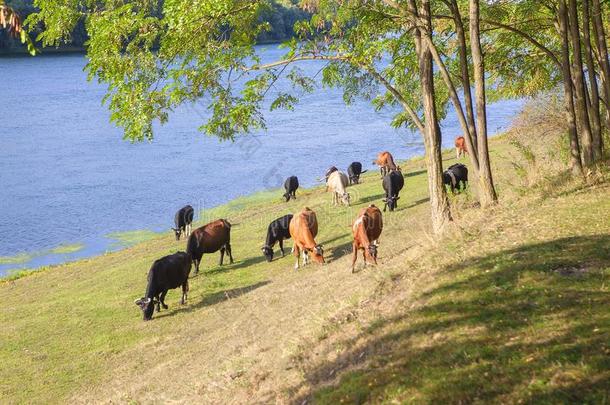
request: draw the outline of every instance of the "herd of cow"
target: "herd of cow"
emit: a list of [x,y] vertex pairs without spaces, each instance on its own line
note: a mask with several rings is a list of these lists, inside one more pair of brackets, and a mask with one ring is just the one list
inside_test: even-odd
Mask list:
[[[229,256],[230,263],[233,263],[230,240],[231,224],[225,219],[219,219],[191,231],[194,214],[193,206],[187,205],[176,212],[174,233],[177,241],[184,235],[187,240],[186,252],[177,252],[155,261],[148,272],[146,295],[134,302],[142,309],[144,320],[151,320],[155,307],[158,313],[161,307],[168,308],[164,300],[168,290],[182,287],[181,305],[185,303],[189,287],[188,280],[193,263],[197,275],[203,253],[220,252],[220,265],[222,265],[225,253]],[[318,225],[315,212],[306,206],[302,211],[277,218],[269,224],[265,242],[261,249],[264,256],[269,263],[274,258],[274,247],[277,242],[283,258],[285,254],[283,243],[285,239],[293,239],[292,252],[296,258],[295,269],[300,268],[300,256],[305,266],[311,260],[317,263],[325,263],[323,246],[315,241],[318,231]],[[382,213],[379,208],[372,204],[360,211],[352,226],[353,242],[352,264],[350,269],[354,272],[358,252],[362,251],[364,263],[377,264],[378,241],[383,228]],[[379,154],[373,163],[379,166],[385,195],[383,211],[393,211],[397,208],[400,192],[404,185],[404,178],[400,166],[396,165],[391,154],[387,151]],[[358,184],[363,171],[361,162],[353,162],[348,166],[347,175],[333,166],[328,169],[325,175],[327,190],[332,193],[332,204],[350,205],[350,195],[346,190],[349,185]],[[465,189],[468,180],[466,166],[458,163],[449,167],[443,174],[443,182],[450,187],[453,193],[457,190]],[[299,185],[297,176],[290,176],[284,183],[285,192],[283,196],[286,200],[295,199]],[[461,148],[462,152],[466,152],[463,137],[459,146],[459,137],[456,141],[456,150]]]

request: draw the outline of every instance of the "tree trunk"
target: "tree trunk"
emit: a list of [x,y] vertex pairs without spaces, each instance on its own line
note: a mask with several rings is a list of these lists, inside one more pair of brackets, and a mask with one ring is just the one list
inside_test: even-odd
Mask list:
[[589,79],[590,95],[589,115],[591,126],[593,157],[594,162],[602,158],[602,151],[600,107],[600,103],[598,85],[591,43],[590,32],[590,7],[589,0],[583,0],[583,41],[585,49],[585,59]]
[[433,59],[436,63],[447,88],[448,89],[450,98],[454,106],[458,120],[462,129],[465,134],[465,139],[467,147],[469,151],[469,156],[476,175],[478,178],[479,164],[477,150],[477,145],[472,142],[473,138],[470,133],[467,121],[458,95],[448,70],[432,39],[432,31],[427,31],[423,33],[425,40],[425,45],[429,50]]
[[[432,58],[429,46],[426,42],[422,41],[420,29],[415,28],[415,35],[416,49],[418,57],[425,123],[424,139],[426,150],[426,160],[433,232],[438,235],[442,233],[448,223],[452,220],[449,207],[449,203],[442,179],[441,133],[437,115],[435,100],[434,77]],[[422,0],[421,11],[421,18],[426,29],[432,29],[429,0]],[[410,11],[419,18],[419,13],[416,7],[415,0],[409,0]]]
[[[452,12],[456,28],[456,32],[458,40],[459,55],[459,59],[461,74],[461,80],[463,89],[465,106],[468,125],[472,138],[473,145],[477,145],[477,135],[474,117],[474,112],[471,89],[471,84],[468,63],[468,53],[463,23],[457,2],[457,0],[452,0],[448,3]],[[472,151],[469,153],[476,153],[476,151]]]
[[469,0],[470,27],[470,37],[473,68],[475,86],[476,108],[476,130],[478,135],[477,146],[480,166],[479,177],[480,197],[481,205],[486,206],[497,202],[497,195],[495,191],[491,170],[488,148],[486,110],[485,75],[483,55],[481,47],[479,26],[480,22],[479,9],[479,0]]
[[[592,15],[594,36],[599,57],[600,73],[601,82],[606,106],[606,130],[610,132],[610,64],[606,39],[606,35],[604,30],[602,10],[601,9],[599,0],[592,0]],[[603,138],[602,136],[600,147],[603,153]]]
[[564,94],[564,101],[565,111],[568,127],[568,131],[570,146],[570,166],[573,174],[582,176],[583,172],[581,163],[580,152],[580,147],[577,133],[576,120],[576,115],[573,100],[574,100],[570,62],[568,30],[568,21],[567,10],[565,0],[560,0],[558,14],[558,29],[561,39],[561,58]]
[[582,161],[584,166],[590,166],[593,161],[592,135],[587,106],[587,90],[584,78],[582,58],[582,52],[580,42],[580,34],[577,9],[576,0],[568,0],[568,7],[569,29],[573,53],[571,72],[573,77],[575,89],[575,102],[577,121],[577,125],[579,125],[581,132]]

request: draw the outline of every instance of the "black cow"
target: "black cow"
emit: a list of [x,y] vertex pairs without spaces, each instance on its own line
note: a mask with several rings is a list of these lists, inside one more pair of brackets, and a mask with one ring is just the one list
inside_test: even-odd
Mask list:
[[347,171],[349,177],[350,183],[351,184],[358,184],[359,182],[359,178],[361,174],[366,172],[367,170],[362,171],[362,164],[359,162],[353,162],[348,166]]
[[176,240],[180,240],[181,233],[184,232],[186,238],[191,234],[191,228],[194,215],[194,210],[191,205],[187,205],[182,208],[176,213],[175,218],[175,228],[172,228],[175,234]]
[[284,239],[290,239],[289,226],[291,220],[293,216],[292,214],[288,214],[271,222],[268,227],[265,245],[261,249],[268,262],[272,261],[274,253],[273,248],[276,242],[279,242],[279,246],[282,253],[283,258],[285,253],[284,251],[283,242]]
[[188,280],[191,268],[191,257],[187,253],[181,252],[177,252],[155,261],[151,267],[148,274],[148,282],[145,296],[135,301],[135,304],[141,308],[143,312],[143,319],[146,321],[151,319],[156,305],[157,312],[160,312],[160,306],[162,305],[164,309],[169,309],[164,300],[169,289],[174,289],[180,286],[182,287],[182,293],[181,304],[185,303],[189,289]]
[[295,176],[291,176],[286,179],[284,186],[286,193],[283,195],[286,200],[287,203],[291,198],[296,199],[296,195],[295,193],[299,186],[298,178]]
[[400,198],[399,195],[400,190],[404,187],[404,178],[401,172],[397,170],[393,170],[387,174],[383,177],[382,184],[385,191],[386,196],[383,200],[384,204],[384,213],[388,207],[391,212],[397,207],[397,200]]
[[443,182],[445,185],[449,185],[452,192],[454,195],[456,189],[459,191],[466,189],[468,181],[468,170],[466,166],[460,163],[458,163],[451,166],[443,172]]

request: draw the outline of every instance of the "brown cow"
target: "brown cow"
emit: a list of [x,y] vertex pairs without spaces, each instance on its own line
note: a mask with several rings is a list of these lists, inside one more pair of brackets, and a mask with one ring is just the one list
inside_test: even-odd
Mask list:
[[377,159],[372,162],[380,167],[380,172],[382,177],[386,175],[389,171],[398,169],[397,165],[394,162],[393,157],[390,152],[386,151],[379,153]]
[[293,247],[293,252],[296,258],[295,270],[299,268],[299,256],[302,251],[304,265],[308,264],[309,260],[309,251],[313,256],[313,261],[319,263],[325,263],[323,255],[322,245],[317,244],[314,239],[318,231],[318,227],[316,213],[306,206],[301,212],[294,215],[289,225],[289,232],[294,242]]
[[466,153],[468,153],[465,141],[465,138],[462,136],[460,136],[455,139],[456,155],[456,157],[458,160],[461,156],[465,156]]
[[186,252],[191,255],[195,268],[195,275],[199,270],[199,264],[204,253],[212,253],[220,250],[220,260],[219,265],[222,265],[225,252],[229,255],[231,265],[233,260],[230,243],[230,233],[231,225],[226,219],[218,219],[194,230],[188,239]]
[[372,204],[368,207],[361,210],[358,217],[355,221],[352,228],[354,240],[353,243],[352,274],[354,271],[358,251],[363,249],[363,259],[366,267],[367,261],[376,265],[378,239],[383,229],[382,215],[381,210]]

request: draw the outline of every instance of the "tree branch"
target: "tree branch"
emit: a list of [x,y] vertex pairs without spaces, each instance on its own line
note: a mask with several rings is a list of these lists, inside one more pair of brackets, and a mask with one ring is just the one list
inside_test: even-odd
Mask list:
[[487,24],[497,27],[505,29],[518,35],[525,39],[533,45],[544,52],[552,61],[554,63],[561,69],[561,63],[553,52],[527,33],[522,31],[515,27],[505,24],[491,20],[481,19],[480,22]]

